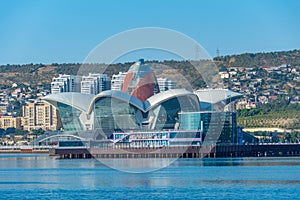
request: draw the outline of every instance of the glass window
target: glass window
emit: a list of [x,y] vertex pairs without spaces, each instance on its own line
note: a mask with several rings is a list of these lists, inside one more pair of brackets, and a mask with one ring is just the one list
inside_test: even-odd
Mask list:
[[58,102],[57,105],[60,115],[64,130],[64,131],[69,132],[74,132],[83,130],[83,128],[79,118],[82,112],[82,111],[68,105],[61,103]]
[[143,121],[141,120],[137,120],[139,110],[135,107],[127,102],[118,99],[107,97],[103,98],[102,98],[95,102],[94,108],[95,118],[95,128],[98,129],[96,128],[102,129],[105,133],[106,131],[104,130],[111,131],[118,131],[133,130],[140,129],[140,124],[139,126],[138,121]]

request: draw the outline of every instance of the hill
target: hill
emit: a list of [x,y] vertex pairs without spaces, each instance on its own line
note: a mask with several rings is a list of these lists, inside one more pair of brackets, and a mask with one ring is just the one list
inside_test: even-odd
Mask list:
[[[133,63],[121,63],[108,65],[104,64],[90,64],[68,63],[58,64],[55,63],[51,64],[36,64],[14,65],[4,65],[0,66],[0,82],[1,88],[9,88],[14,83],[25,87],[29,87],[33,89],[40,88],[49,89],[52,78],[57,76],[60,74],[86,75],[90,72],[97,73],[105,73],[109,75],[116,74],[121,71],[127,71]],[[201,88],[206,87],[206,84],[199,73],[197,73],[195,68],[190,62],[186,61],[164,61],[160,62],[156,61],[149,61],[154,69],[154,71],[158,77],[165,77],[166,75],[171,78],[172,78],[178,82],[179,86],[183,86],[189,83],[193,89],[197,89]],[[201,63],[200,61],[195,64]]]
[[242,67],[253,67],[274,66],[278,66],[283,64],[287,64],[292,66],[299,65],[300,65],[300,50],[294,50],[290,51],[269,52],[265,53],[246,53],[238,55],[231,55],[215,57],[214,60],[215,61],[226,66],[227,67],[241,66]]

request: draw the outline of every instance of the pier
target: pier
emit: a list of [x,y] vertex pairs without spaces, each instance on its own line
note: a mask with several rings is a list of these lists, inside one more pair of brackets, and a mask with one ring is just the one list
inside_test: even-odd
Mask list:
[[87,158],[107,159],[122,158],[206,158],[215,158],[238,157],[272,157],[295,156],[300,156],[300,144],[266,144],[262,145],[228,145],[206,146],[201,147],[197,146],[168,147],[152,148],[92,148],[78,147],[58,148],[50,150],[50,155],[57,156],[62,159]]

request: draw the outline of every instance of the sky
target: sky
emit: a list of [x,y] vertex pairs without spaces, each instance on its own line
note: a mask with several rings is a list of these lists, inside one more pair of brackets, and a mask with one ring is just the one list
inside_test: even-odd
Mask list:
[[[114,35],[127,30],[146,27],[160,27],[174,30],[184,34],[198,42],[213,58],[217,55],[216,50],[219,49],[220,55],[229,55],[250,52],[265,52],[300,49],[300,1],[296,0],[175,0],[130,0],[126,1],[121,0],[3,0],[0,6],[0,64],[52,63],[64,63],[77,62],[81,63],[96,46]],[[153,53],[150,58],[167,59],[169,55],[160,55]]]

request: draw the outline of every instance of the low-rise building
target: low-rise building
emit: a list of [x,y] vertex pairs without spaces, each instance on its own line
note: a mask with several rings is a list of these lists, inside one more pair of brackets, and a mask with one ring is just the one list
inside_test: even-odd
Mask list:
[[8,108],[7,110],[8,107],[8,104],[6,103],[0,103],[0,113],[7,113],[8,112]]
[[263,104],[267,104],[268,102],[268,98],[265,96],[259,96],[258,99],[259,102]]
[[219,72],[220,77],[223,79],[228,79],[230,76],[231,75],[227,72]]
[[233,70],[231,71],[229,71],[230,76],[233,77],[237,75],[237,71]]
[[249,109],[256,108],[258,104],[258,102],[251,102],[250,100],[246,99],[243,99],[239,100],[236,104],[236,110],[243,109]]
[[20,117],[6,116],[0,116],[0,128],[4,129],[11,128],[21,129],[21,119]]

